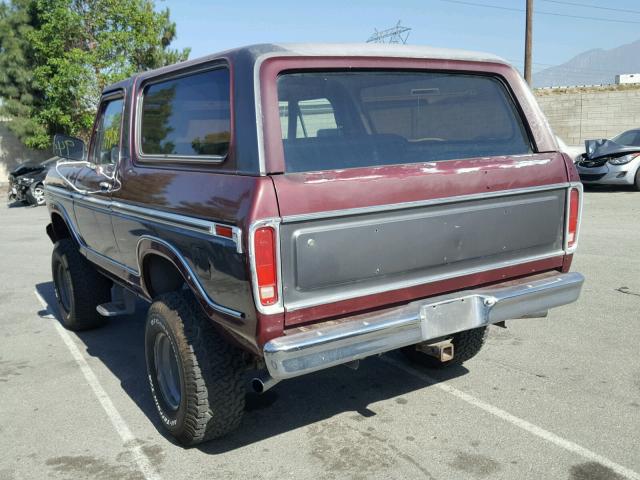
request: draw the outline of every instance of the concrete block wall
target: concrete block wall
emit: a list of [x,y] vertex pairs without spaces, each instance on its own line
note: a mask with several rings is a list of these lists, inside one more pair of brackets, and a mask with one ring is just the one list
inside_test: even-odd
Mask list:
[[608,85],[604,86],[566,88],[538,89],[534,91],[537,100],[555,132],[559,136],[569,145],[584,145],[584,140],[589,139],[610,138],[626,130],[633,128],[640,128],[640,86],[622,86]]

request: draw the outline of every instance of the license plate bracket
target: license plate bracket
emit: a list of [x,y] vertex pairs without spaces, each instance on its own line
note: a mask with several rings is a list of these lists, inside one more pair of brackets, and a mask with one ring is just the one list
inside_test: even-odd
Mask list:
[[476,295],[470,295],[463,297],[455,298],[447,300],[434,304],[424,305],[421,309],[420,313],[422,337],[424,340],[448,336],[458,332],[480,327],[487,324],[488,310],[483,301],[483,297]]

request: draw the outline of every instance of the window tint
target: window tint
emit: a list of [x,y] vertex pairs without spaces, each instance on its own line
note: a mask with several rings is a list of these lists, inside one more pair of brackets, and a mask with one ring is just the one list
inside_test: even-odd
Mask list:
[[290,172],[348,168],[531,153],[531,144],[516,108],[502,83],[496,78],[481,75],[425,72],[356,71],[346,72],[312,72],[282,74],[277,81],[286,170]]
[[228,152],[230,137],[230,126],[229,73],[227,69],[218,69],[148,85],[144,90],[143,96],[141,126],[141,151],[147,155],[212,156],[225,156]]
[[93,148],[91,161],[96,164],[103,165],[114,164],[117,160],[119,151],[123,105],[123,98],[103,102],[101,109],[101,115],[96,128]]
[[623,133],[614,138],[613,141],[622,145],[629,146],[640,146],[640,138],[639,132],[635,130],[631,130]]

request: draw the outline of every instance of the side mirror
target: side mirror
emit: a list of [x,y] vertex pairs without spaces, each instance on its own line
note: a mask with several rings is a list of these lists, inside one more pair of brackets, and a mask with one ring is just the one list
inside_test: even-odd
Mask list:
[[61,134],[55,134],[53,142],[53,151],[54,155],[71,160],[84,161],[85,159],[85,144],[81,139]]

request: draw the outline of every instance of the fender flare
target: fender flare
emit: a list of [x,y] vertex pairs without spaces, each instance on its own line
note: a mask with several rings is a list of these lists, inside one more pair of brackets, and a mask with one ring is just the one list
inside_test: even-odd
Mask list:
[[143,268],[145,257],[149,255],[157,255],[172,263],[182,276],[186,284],[194,294],[205,311],[210,317],[214,314],[223,314],[227,318],[233,319],[235,323],[242,324],[245,314],[219,304],[209,297],[209,296],[202,286],[197,276],[181,253],[173,246],[169,243],[159,238],[148,235],[142,235],[138,240],[136,249],[138,265],[138,270],[140,277],[140,286],[147,297],[151,298],[144,276]]

